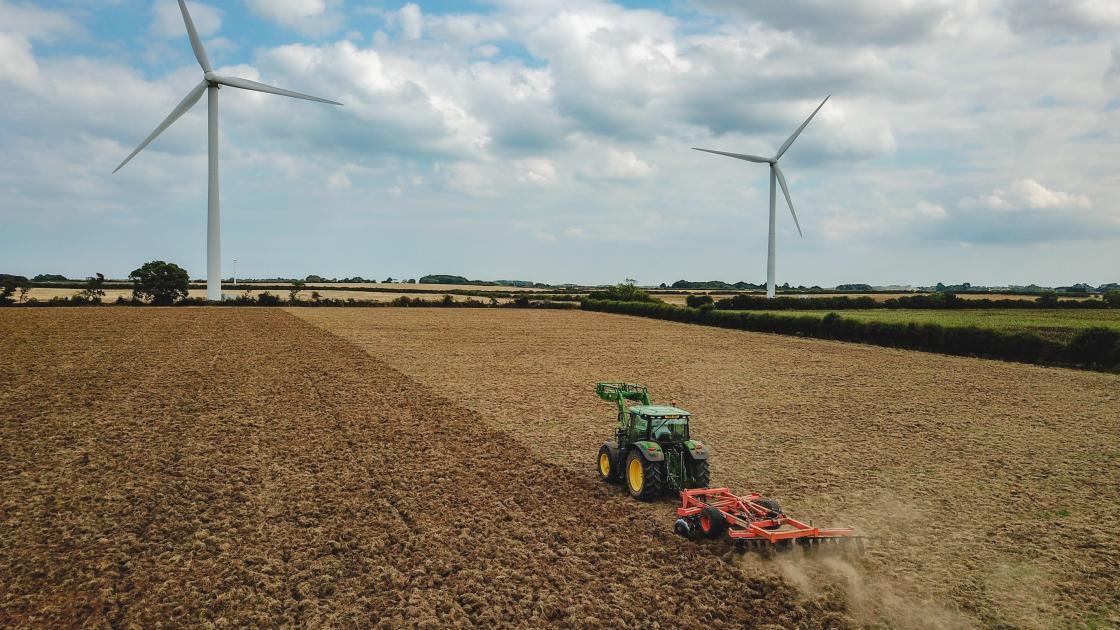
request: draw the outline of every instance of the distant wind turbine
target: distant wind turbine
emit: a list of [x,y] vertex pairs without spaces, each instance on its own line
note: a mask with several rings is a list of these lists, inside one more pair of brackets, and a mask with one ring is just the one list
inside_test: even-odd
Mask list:
[[770,158],[697,148],[695,150],[702,151],[757,163],[768,163],[770,167],[769,224],[767,272],[767,297],[772,299],[775,295],[775,258],[776,224],[776,193],[775,180],[779,183],[800,235],[803,236],[788,189],[786,180],[778,162],[814,117],[829,99],[829,94],[805,121],[793,133],[778,150],[774,157]]
[[112,172],[115,174],[157,137],[197,103],[205,91],[208,95],[208,155],[209,159],[207,245],[207,299],[214,301],[221,300],[220,245],[219,158],[219,122],[218,93],[220,85],[337,105],[341,103],[274,87],[246,79],[220,76],[214,73],[192,19],[183,0],[178,1],[194,54],[204,73],[204,78],[173,110],[169,116]]

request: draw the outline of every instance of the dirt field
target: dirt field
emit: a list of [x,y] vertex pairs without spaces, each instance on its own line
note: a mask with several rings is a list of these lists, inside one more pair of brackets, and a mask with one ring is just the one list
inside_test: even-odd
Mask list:
[[[0,627],[73,627],[467,625],[563,626],[840,627],[861,623],[842,589],[832,588],[806,600],[787,581],[729,562],[671,535],[667,507],[640,506],[597,482],[586,468],[545,459],[514,435],[459,403],[453,387],[423,385],[354,345],[276,309],[197,308],[0,309],[0,542]],[[497,383],[511,400],[533,396],[542,404],[566,405],[560,392],[542,384],[520,392]],[[542,436],[555,443],[558,431],[545,425]],[[587,439],[582,437],[567,457],[572,462]],[[381,326],[377,319],[363,319],[359,327]]]
[[[713,483],[772,494],[794,515],[824,523],[855,526],[873,539],[863,564],[847,565],[792,559],[764,564],[748,557],[743,568],[753,575],[780,575],[812,597],[822,588],[841,587],[857,620],[876,620],[892,626],[1098,627],[1120,623],[1120,376],[1107,375],[700,327],[612,315],[577,312],[293,309],[294,314],[358,344],[374,357],[478,412],[481,420],[529,445],[539,458],[554,462],[578,477],[593,479],[592,459],[600,443],[609,435],[614,411],[593,394],[596,380],[627,380],[648,383],[660,402],[674,398],[696,414],[695,431],[714,451]],[[671,527],[670,503],[637,507],[652,530]],[[628,501],[616,490],[610,506]]]

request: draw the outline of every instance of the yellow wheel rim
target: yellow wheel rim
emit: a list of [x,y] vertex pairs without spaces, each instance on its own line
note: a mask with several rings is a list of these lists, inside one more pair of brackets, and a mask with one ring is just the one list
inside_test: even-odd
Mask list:
[[640,493],[643,487],[644,479],[644,473],[642,463],[636,458],[630,460],[628,468],[628,477],[630,488],[634,493]]
[[601,453],[599,459],[599,466],[602,477],[608,477],[610,473],[610,459],[607,453]]

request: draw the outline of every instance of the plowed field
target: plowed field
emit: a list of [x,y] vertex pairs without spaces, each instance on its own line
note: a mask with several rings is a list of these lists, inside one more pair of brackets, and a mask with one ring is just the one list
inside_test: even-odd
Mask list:
[[[751,575],[780,575],[812,599],[823,588],[838,587],[845,593],[852,619],[901,626],[969,625],[1031,627],[1120,625],[1120,376],[1108,375],[709,328],[612,315],[577,312],[301,309],[291,312],[364,348],[367,353],[478,413],[479,419],[581,479],[593,479],[593,456],[612,430],[613,410],[593,394],[597,380],[624,380],[649,384],[657,401],[675,400],[695,414],[694,430],[713,450],[713,484],[771,494],[793,515],[823,523],[855,526],[872,538],[864,562],[849,565],[794,559],[762,563],[748,557],[743,568]],[[671,527],[671,504],[634,506],[652,531]],[[607,510],[628,502],[619,491],[602,490],[609,502],[595,507]]]
[[[458,396],[484,379],[443,385],[427,369],[423,383],[358,347],[277,309],[4,309],[0,318],[0,626],[230,626],[503,625],[736,627],[775,624],[785,627],[834,627],[862,623],[843,589],[831,588],[806,598],[789,582],[683,543],[668,531],[668,507],[639,506],[598,483],[581,463],[599,410],[585,418],[573,413],[566,386],[517,379],[488,385],[519,405],[535,398],[537,412],[522,419],[542,428],[539,444],[525,426],[507,433],[508,410],[492,419],[480,414],[482,392],[465,401]],[[551,421],[577,418],[583,423],[566,442]],[[440,362],[470,360],[481,348],[470,344],[461,358],[451,346]],[[395,339],[392,360],[424,341]],[[577,323],[564,337],[578,336],[579,319],[546,319],[547,326]],[[382,327],[381,320],[358,318],[357,328]],[[541,457],[543,444],[558,445],[554,457]],[[406,312],[392,321],[418,323]]]

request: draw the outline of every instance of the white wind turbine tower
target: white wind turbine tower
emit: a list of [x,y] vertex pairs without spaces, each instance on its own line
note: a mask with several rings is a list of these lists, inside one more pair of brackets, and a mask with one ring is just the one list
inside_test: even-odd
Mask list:
[[775,295],[775,252],[776,230],[776,197],[775,180],[779,183],[798,230],[799,234],[803,236],[792,202],[784,175],[778,163],[781,158],[817,113],[829,99],[829,94],[806,120],[791,135],[772,158],[696,148],[695,150],[717,154],[756,163],[768,163],[770,168],[768,254],[767,265],[767,297],[772,299]]
[[204,78],[173,110],[167,118],[112,172],[118,171],[157,137],[197,103],[205,91],[208,95],[208,156],[209,160],[207,242],[207,299],[214,301],[221,300],[220,238],[219,167],[219,121],[218,94],[220,85],[337,105],[341,103],[274,87],[246,79],[220,76],[214,73],[192,19],[183,0],[178,1],[194,54],[204,73]]

